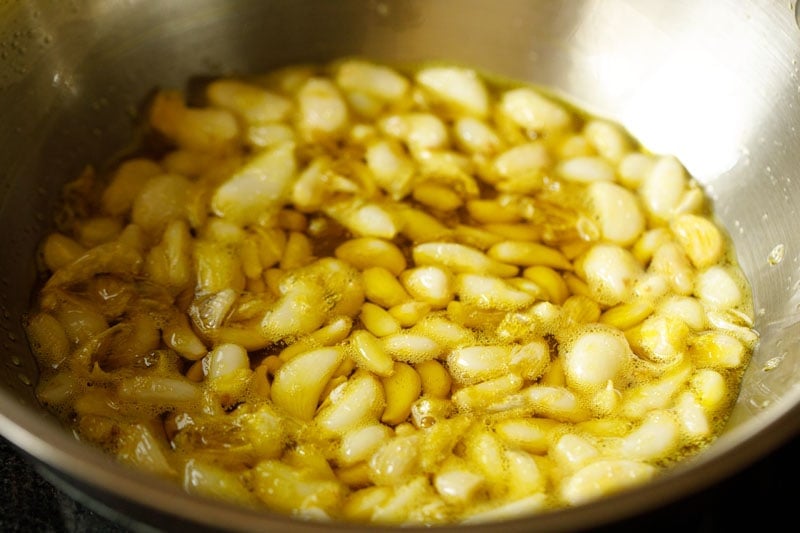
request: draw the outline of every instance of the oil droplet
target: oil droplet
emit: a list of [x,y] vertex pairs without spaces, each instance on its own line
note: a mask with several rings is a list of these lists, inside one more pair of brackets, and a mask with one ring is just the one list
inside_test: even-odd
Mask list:
[[30,379],[27,375],[23,374],[18,374],[18,379],[24,384],[28,386],[30,386],[32,383]]
[[771,403],[770,399],[766,398],[751,398],[748,403],[753,407],[757,409],[764,409],[770,405]]
[[12,364],[15,366],[20,366],[21,364],[21,359],[16,355],[12,355],[10,359]]
[[766,372],[774,370],[778,367],[785,357],[782,354],[781,356],[777,356],[770,359],[764,363],[762,370]]
[[778,244],[773,248],[768,257],[768,261],[770,265],[776,265],[780,263],[784,259],[785,253],[785,244]]

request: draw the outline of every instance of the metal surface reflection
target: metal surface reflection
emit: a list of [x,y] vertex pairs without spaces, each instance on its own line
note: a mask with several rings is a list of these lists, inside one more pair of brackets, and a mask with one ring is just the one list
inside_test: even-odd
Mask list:
[[[501,526],[508,531],[548,531],[596,526],[657,507],[718,480],[761,457],[800,430],[800,346],[795,340],[800,316],[800,241],[798,237],[800,86],[800,38],[796,5],[768,0],[743,1],[591,0],[585,2],[413,0],[400,3],[378,0],[307,1],[141,0],[32,1],[3,3],[0,27],[0,147],[0,250],[0,322],[5,340],[0,386],[0,432],[31,455],[48,476],[91,501],[166,528],[276,530],[317,531],[323,527],[262,515],[194,498],[149,477],[130,472],[74,440],[35,409],[31,387],[18,380],[12,354],[32,377],[36,372],[20,326],[35,279],[35,245],[46,229],[58,188],[89,162],[101,166],[131,134],[132,116],[155,85],[182,85],[190,76],[263,71],[280,64],[358,54],[402,65],[432,59],[465,63],[495,74],[545,85],[590,111],[623,122],[651,151],[675,153],[711,192],[718,216],[731,233],[743,268],[754,286],[761,345],[747,375],[732,427],[707,454],[644,489],[564,512],[513,521]],[[782,262],[768,261],[777,245],[785,246]]]

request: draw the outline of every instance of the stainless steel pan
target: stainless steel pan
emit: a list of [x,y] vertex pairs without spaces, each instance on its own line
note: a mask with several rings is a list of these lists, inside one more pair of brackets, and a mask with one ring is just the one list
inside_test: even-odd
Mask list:
[[32,385],[38,376],[20,325],[35,281],[35,245],[47,230],[60,186],[89,162],[99,167],[130,138],[138,105],[155,85],[183,86],[189,75],[263,71],[280,64],[358,54],[389,62],[410,63],[431,59],[462,62],[490,72],[551,86],[582,107],[622,122],[652,151],[676,154],[709,191],[720,219],[732,234],[741,265],[752,283],[760,342],[728,429],[708,451],[667,476],[640,489],[582,507],[513,521],[503,526],[506,531],[546,531],[583,529],[642,513],[715,483],[769,453],[800,430],[800,145],[800,35],[792,2],[763,0],[588,0],[582,1],[506,0],[495,2],[476,0],[157,0],[0,0],[0,257],[0,433],[27,453],[43,474],[90,505],[139,527],[297,531],[330,531],[336,528],[251,512],[187,496],[177,488],[118,466],[105,456],[77,442],[35,403]]

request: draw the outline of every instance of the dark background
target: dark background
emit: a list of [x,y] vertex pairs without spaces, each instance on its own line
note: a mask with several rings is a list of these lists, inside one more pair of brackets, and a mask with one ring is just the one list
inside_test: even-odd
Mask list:
[[[742,531],[746,528],[761,532],[798,531],[797,521],[800,516],[800,435],[762,460],[714,487],[644,516],[595,530],[605,532],[623,531],[652,532],[668,531],[678,533]],[[59,491],[38,475],[12,445],[0,437],[0,532],[71,533],[99,532],[106,533],[129,533],[127,529],[98,515]]]

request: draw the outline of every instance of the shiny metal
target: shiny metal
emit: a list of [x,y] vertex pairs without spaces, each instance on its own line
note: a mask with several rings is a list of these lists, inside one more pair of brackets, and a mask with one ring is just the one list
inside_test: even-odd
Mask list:
[[[800,431],[800,131],[800,35],[792,2],[764,0],[589,0],[578,2],[539,0],[407,0],[250,0],[116,0],[26,1],[0,0],[0,250],[0,433],[30,455],[44,474],[94,507],[144,531],[146,524],[164,528],[181,523],[204,529],[330,531],[334,529],[246,511],[190,497],[174,487],[114,464],[107,457],[78,443],[37,407],[31,389],[37,373],[19,325],[35,283],[35,244],[47,229],[59,186],[89,163],[100,166],[131,136],[134,113],[156,85],[183,86],[189,76],[261,71],[280,64],[354,54],[405,64],[431,59],[462,62],[490,72],[546,85],[588,110],[619,120],[652,151],[675,153],[709,191],[721,221],[731,232],[741,264],[752,283],[761,339],[728,430],[704,455],[642,489],[578,508],[505,523],[504,531],[578,530],[642,513],[712,484],[754,462]],[[773,248],[786,247],[782,262],[768,261]]]

